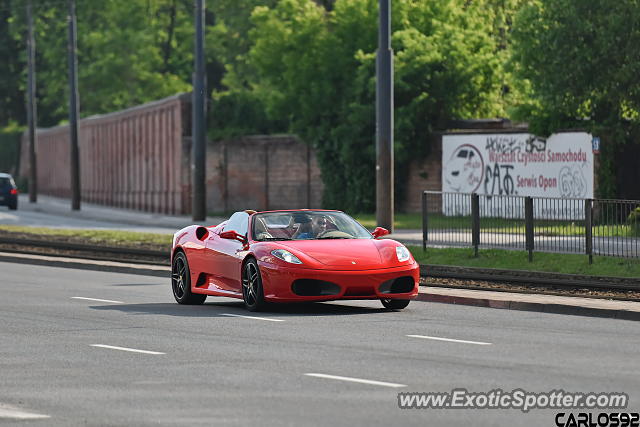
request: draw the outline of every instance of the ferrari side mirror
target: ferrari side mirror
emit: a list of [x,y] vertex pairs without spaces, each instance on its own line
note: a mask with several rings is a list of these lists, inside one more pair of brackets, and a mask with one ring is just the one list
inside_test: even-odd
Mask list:
[[378,238],[389,234],[391,233],[386,229],[381,227],[377,227],[373,232],[372,234],[374,238]]
[[220,237],[226,239],[237,240],[244,244],[246,244],[247,241],[244,236],[243,236],[239,234],[235,231],[233,230],[228,230],[230,231],[225,231],[220,234]]

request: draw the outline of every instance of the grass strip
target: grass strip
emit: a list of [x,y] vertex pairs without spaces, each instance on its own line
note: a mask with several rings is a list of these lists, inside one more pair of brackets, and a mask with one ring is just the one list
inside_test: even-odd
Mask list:
[[171,247],[173,235],[113,230],[75,229],[66,229],[35,227],[4,225],[0,225],[0,233],[9,236],[13,236],[24,238],[55,240],[70,242],[81,242],[85,243],[137,247],[143,246],[150,247]]

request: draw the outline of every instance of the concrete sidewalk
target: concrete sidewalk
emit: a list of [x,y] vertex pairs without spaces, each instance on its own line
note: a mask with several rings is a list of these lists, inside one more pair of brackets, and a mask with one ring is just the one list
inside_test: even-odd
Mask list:
[[562,296],[474,290],[445,288],[422,286],[417,300],[423,301],[502,309],[518,310],[600,317],[609,317],[630,320],[640,320],[640,302],[612,300],[597,298],[572,297]]
[[47,196],[39,195],[37,203],[29,203],[28,195],[22,193],[19,197],[19,211],[34,212],[57,216],[62,216],[67,218],[107,222],[116,225],[136,225],[157,228],[165,228],[172,232],[188,225],[194,224],[207,225],[216,225],[227,218],[215,217],[209,217],[204,221],[195,223],[189,215],[176,216],[166,215],[112,207],[90,203],[82,202],[80,211],[71,210],[71,200]]
[[[640,320],[640,302],[611,300],[596,298],[570,297],[563,296],[457,289],[421,286],[416,301],[442,303],[492,308],[575,315],[614,318],[626,320]],[[91,260],[50,256],[34,255],[0,252],[0,262],[10,262],[80,269],[126,273],[160,277],[165,278],[168,282],[170,275],[170,266],[165,266]]]

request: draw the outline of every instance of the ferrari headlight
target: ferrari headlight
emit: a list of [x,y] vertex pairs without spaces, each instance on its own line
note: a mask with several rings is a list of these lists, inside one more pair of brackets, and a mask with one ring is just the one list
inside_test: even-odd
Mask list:
[[283,249],[272,250],[271,254],[280,259],[286,262],[296,264],[302,264],[302,263],[295,255],[288,251]]
[[398,260],[398,261],[402,262],[406,261],[410,259],[410,253],[408,249],[404,246],[397,246],[396,248],[396,252]]

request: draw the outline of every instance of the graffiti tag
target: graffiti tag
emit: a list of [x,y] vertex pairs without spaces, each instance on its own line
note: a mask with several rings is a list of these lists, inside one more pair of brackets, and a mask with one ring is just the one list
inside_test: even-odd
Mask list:
[[510,173],[515,167],[512,165],[508,165],[504,164],[502,165],[495,163],[493,167],[490,165],[486,166],[484,185],[485,194],[490,195],[511,195],[515,194],[515,187],[513,178]]

